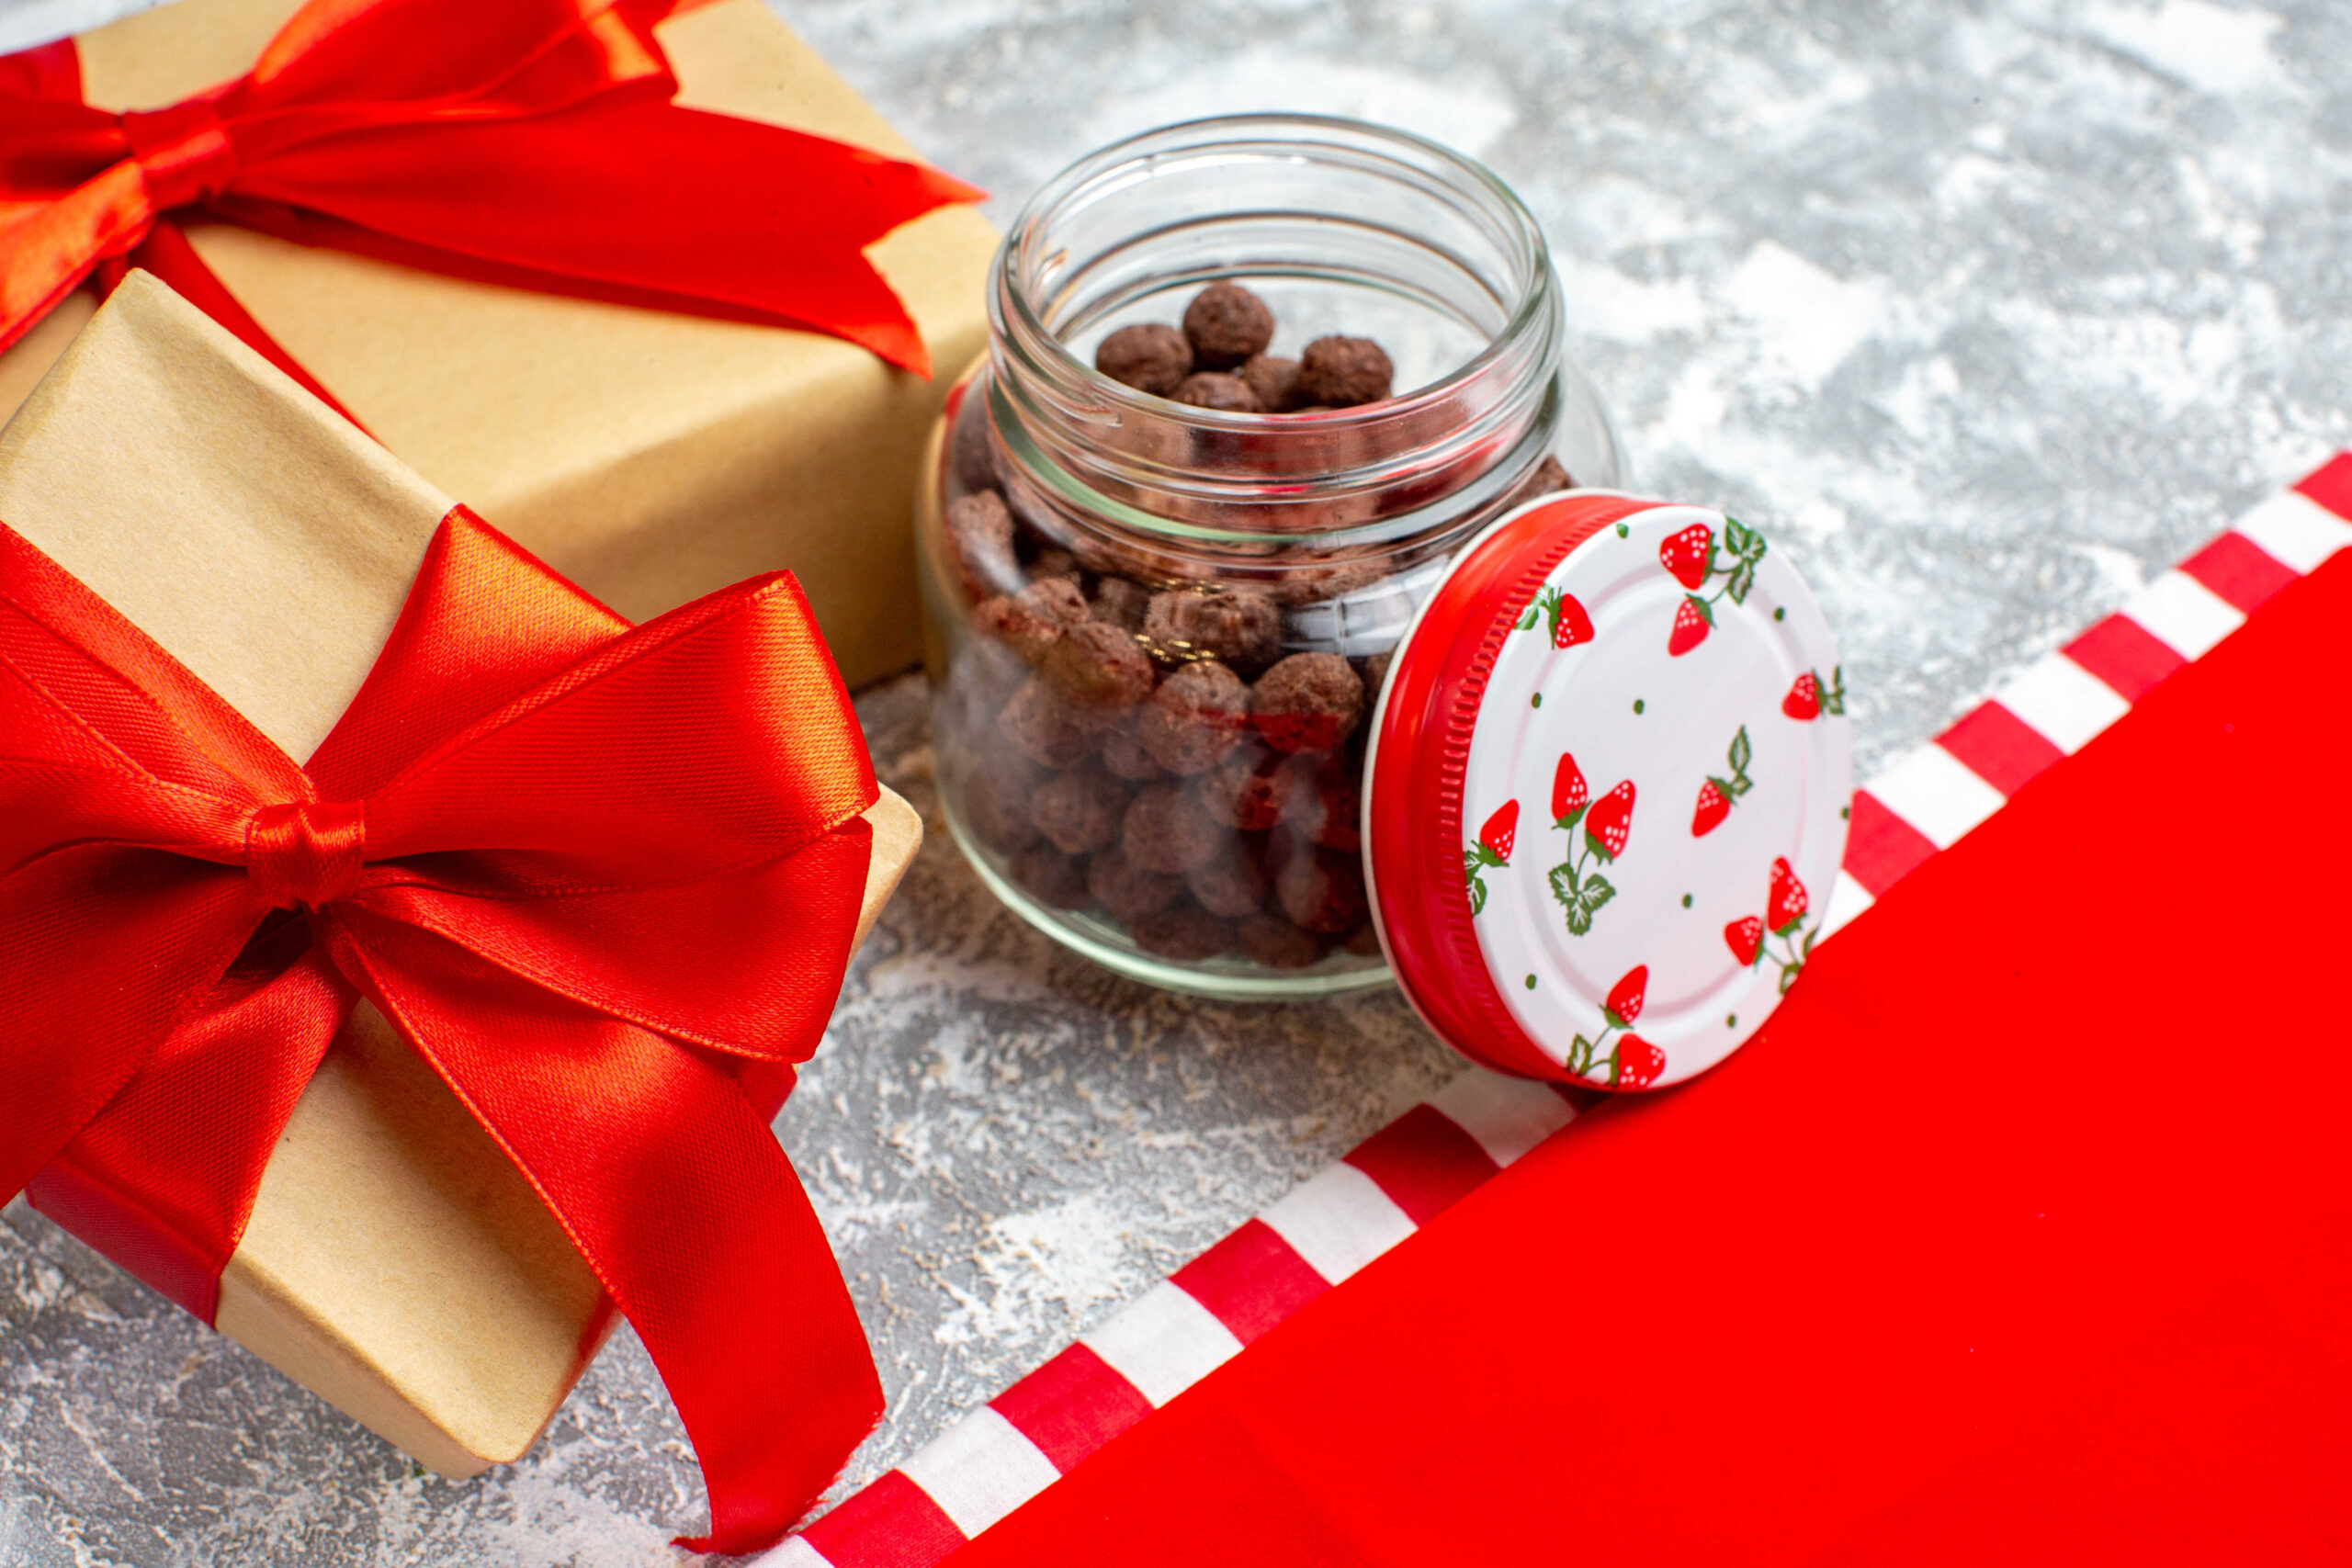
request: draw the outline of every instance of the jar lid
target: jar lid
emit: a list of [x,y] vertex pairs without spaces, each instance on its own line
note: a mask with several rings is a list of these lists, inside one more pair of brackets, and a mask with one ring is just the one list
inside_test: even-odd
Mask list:
[[1619,1089],[1659,1088],[1704,1072],[1758,1031],[1807,960],[1843,851],[1851,784],[1851,742],[1835,639],[1800,575],[1760,532],[1717,511],[1584,490],[1549,496],[1506,515],[1457,556],[1399,643],[1374,720],[1365,769],[1363,830],[1372,905],[1382,942],[1408,998],[1441,1035],[1469,1057],[1507,1072]]

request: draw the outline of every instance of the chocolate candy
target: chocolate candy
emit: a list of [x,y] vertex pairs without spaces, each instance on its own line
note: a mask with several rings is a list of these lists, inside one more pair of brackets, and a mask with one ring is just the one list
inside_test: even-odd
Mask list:
[[1364,685],[1345,659],[1332,653],[1310,652],[1292,655],[1272,666],[1258,682],[1252,693],[1252,722],[1261,736],[1275,749],[1288,752],[1336,750],[1353,733],[1364,714]]
[[1230,919],[1256,914],[1265,904],[1272,884],[1261,863],[1258,848],[1247,840],[1234,839],[1223,853],[1187,873],[1186,883],[1195,900],[1208,912]]
[[1149,590],[1124,578],[1107,575],[1099,581],[1090,600],[1093,617],[1134,634],[1145,629],[1148,606],[1153,596]]
[[1152,661],[1132,635],[1099,621],[1088,620],[1071,626],[1045,652],[1039,674],[1064,696],[1080,723],[1098,729],[1121,712],[1135,706],[1151,694],[1156,679]]
[[1253,413],[1265,412],[1264,406],[1250,384],[1239,376],[1215,372],[1200,372],[1188,377],[1175,390],[1174,400],[1190,405],[1226,412]]
[[1350,932],[1367,919],[1368,905],[1359,856],[1288,840],[1287,852],[1278,851],[1273,857],[1280,863],[1274,872],[1275,897],[1283,915],[1300,929],[1324,935],[1340,936]]
[[965,491],[977,492],[996,488],[999,482],[996,457],[983,397],[966,396],[952,431],[950,462],[956,480]]
[[1242,671],[1255,672],[1280,656],[1282,634],[1280,609],[1271,596],[1255,589],[1178,589],[1153,595],[1143,625],[1144,637],[1166,658],[1182,660],[1213,656]]
[[1123,820],[1120,846],[1128,863],[1148,871],[1181,874],[1205,863],[1225,848],[1231,836],[1192,791],[1172,782],[1141,786],[1127,806]]
[[1184,882],[1181,875],[1147,870],[1133,863],[1116,846],[1098,852],[1087,863],[1086,878],[1088,892],[1113,918],[1129,925],[1172,904],[1184,891]]
[[1122,328],[1107,335],[1097,348],[1095,368],[1114,380],[1149,394],[1165,397],[1173,393],[1193,367],[1193,349],[1182,333],[1162,323],[1143,323]]
[[1097,729],[1081,719],[1067,698],[1042,676],[1033,675],[1017,690],[999,717],[999,731],[1019,754],[1048,768],[1065,768],[1075,765],[1094,750]]
[[1296,394],[1303,402],[1337,408],[1352,407],[1385,400],[1390,395],[1394,368],[1387,354],[1371,339],[1327,335],[1309,344],[1301,355]]
[[1189,340],[1195,365],[1211,369],[1234,368],[1264,351],[1272,342],[1275,325],[1273,314],[1264,301],[1250,290],[1229,282],[1217,282],[1203,289],[1189,304],[1182,317],[1184,337]]
[[1115,777],[1133,783],[1155,782],[1168,778],[1170,773],[1141,746],[1135,723],[1123,721],[1103,730],[1099,753],[1104,768]]
[[944,508],[944,525],[964,592],[974,603],[1000,593],[1017,592],[1023,581],[1013,548],[1013,519],[1001,496],[992,490],[958,497]]
[[1224,761],[1195,781],[1195,788],[1205,807],[1221,822],[1242,831],[1263,831],[1276,826],[1282,815],[1278,769],[1282,758],[1253,740],[1237,747]]
[[1298,968],[1311,965],[1323,958],[1329,949],[1329,939],[1304,930],[1280,916],[1256,914],[1238,920],[1236,929],[1236,943],[1244,955],[1255,962],[1273,968]]
[[1036,841],[1038,835],[1029,811],[1029,798],[1038,781],[1037,772],[1020,759],[999,752],[981,752],[966,778],[960,795],[961,814],[967,828],[986,844],[1004,853],[1018,851]]
[[1181,961],[1198,961],[1216,956],[1234,945],[1233,925],[1190,903],[1179,903],[1131,921],[1130,933],[1139,947],[1157,955]]
[[1304,752],[1285,757],[1275,772],[1273,785],[1280,806],[1280,823],[1285,829],[1317,846],[1351,852],[1361,848],[1360,800],[1356,771],[1345,758],[1326,753]]
[[1200,773],[1220,761],[1247,734],[1250,709],[1250,689],[1228,668],[1212,660],[1182,666],[1158,687],[1136,721],[1136,738],[1148,756],[1171,773],[1185,775]]
[[1574,488],[1576,482],[1556,457],[1547,454],[1514,491],[1509,504],[1515,507],[1543,495]]
[[999,640],[1028,662],[1038,663],[1068,628],[1090,620],[1089,607],[1074,581],[1051,577],[1034,583],[1014,596],[997,595],[981,603],[971,612],[974,628]]
[[1239,374],[1267,412],[1291,412],[1295,408],[1299,365],[1295,359],[1261,354],[1252,357],[1242,366]]
[[1012,855],[1007,869],[1015,883],[1048,907],[1070,910],[1084,909],[1094,901],[1088,889],[1084,863],[1045,844],[1033,844]]
[[1036,788],[1030,801],[1031,818],[1043,836],[1066,854],[1082,855],[1110,844],[1119,836],[1131,786],[1100,768],[1075,768],[1050,777]]

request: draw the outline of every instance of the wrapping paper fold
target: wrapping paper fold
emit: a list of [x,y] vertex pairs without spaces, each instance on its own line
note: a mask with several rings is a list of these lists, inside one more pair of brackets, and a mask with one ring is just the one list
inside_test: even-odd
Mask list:
[[[913,663],[920,652],[908,516],[917,457],[944,388],[891,368],[860,347],[816,334],[594,303],[465,282],[221,225],[192,227],[194,247],[259,322],[401,458],[624,615],[639,621],[760,570],[795,570],[851,686]],[[682,81],[679,104],[790,126],[901,157],[911,150],[756,0],[723,0],[663,23],[659,35]],[[111,110],[160,107],[246,71],[297,0],[184,0],[79,39],[85,98]],[[996,235],[975,210],[951,207],[910,222],[868,252],[920,327],[936,365],[952,367],[972,359],[985,339],[982,281]],[[88,296],[75,295],[0,359],[0,412],[14,407],[91,312]]]
[[[351,701],[386,640],[434,532],[453,502],[160,284],[135,273],[74,343],[0,435],[0,518],[111,604],[296,758],[309,756]],[[270,1160],[244,1238],[221,1276],[218,1327],[439,1472],[462,1476],[520,1455],[545,1425],[611,1326],[612,1308],[552,1214],[475,1121],[377,1013],[363,1005],[308,1086]],[[875,840],[858,935],[868,929],[920,842],[920,821],[888,792],[868,814]]]

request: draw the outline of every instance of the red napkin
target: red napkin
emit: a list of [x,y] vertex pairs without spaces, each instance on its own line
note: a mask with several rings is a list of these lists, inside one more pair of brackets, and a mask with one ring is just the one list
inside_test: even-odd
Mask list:
[[2352,581],[2350,551],[2280,593],[2241,630],[1898,886],[1825,949],[1763,1037],[1689,1088],[1605,1108],[1497,1178],[963,1550],[956,1564],[1689,1563],[2345,1562],[2352,1552],[2352,691],[2341,672]]

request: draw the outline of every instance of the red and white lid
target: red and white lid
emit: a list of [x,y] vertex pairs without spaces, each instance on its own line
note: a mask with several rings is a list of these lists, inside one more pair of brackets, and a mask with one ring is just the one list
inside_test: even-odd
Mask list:
[[1703,1072],[1756,1032],[1804,964],[1843,851],[1851,784],[1851,742],[1835,642],[1804,581],[1761,533],[1714,510],[1576,491],[1533,502],[1499,521],[1458,556],[1399,644],[1373,725],[1363,803],[1367,873],[1381,940],[1407,997],[1438,1032],[1467,1055],[1503,1071],[1624,1089],[1659,1088]]

